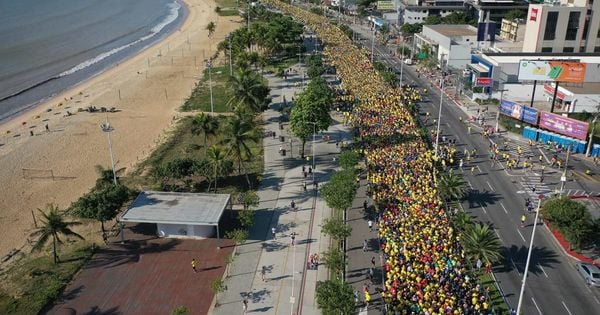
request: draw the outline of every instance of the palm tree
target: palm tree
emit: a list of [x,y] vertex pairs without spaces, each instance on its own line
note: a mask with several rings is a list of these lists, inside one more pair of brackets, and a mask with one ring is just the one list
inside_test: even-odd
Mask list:
[[37,240],[31,251],[40,251],[52,237],[53,251],[53,257],[55,265],[58,261],[57,248],[57,243],[63,243],[59,237],[60,234],[67,236],[73,236],[83,240],[82,236],[72,231],[69,227],[80,225],[80,222],[66,222],[64,212],[61,212],[56,205],[52,204],[46,205],[47,213],[38,208],[38,210],[42,215],[41,226],[34,231],[31,236],[37,237]]
[[214,181],[215,193],[217,190],[218,178],[224,175],[229,173],[231,170],[231,162],[227,158],[227,153],[225,149],[219,146],[213,145],[208,149],[207,156],[210,167],[212,171],[211,177]]
[[213,116],[209,115],[205,113],[201,113],[195,117],[192,122],[192,133],[199,135],[201,132],[204,136],[204,152],[206,156],[207,150],[207,140],[209,136],[211,137],[216,135],[219,125],[218,119]]
[[457,200],[465,196],[467,191],[466,183],[457,175],[451,169],[448,173],[443,175],[440,179],[438,183],[438,187],[440,196],[446,201],[453,200]]
[[463,242],[467,256],[474,260],[481,259],[482,262],[491,264],[499,260],[502,256],[500,252],[500,241],[490,227],[486,224],[478,223],[465,231],[463,235]]
[[258,130],[254,125],[250,119],[250,121],[245,117],[238,117],[237,115],[229,118],[225,127],[224,137],[222,143],[227,149],[227,153],[233,155],[236,159],[238,163],[238,174],[241,174],[242,168],[250,189],[251,185],[246,168],[244,167],[243,162],[246,159],[250,159],[253,155],[249,145],[252,143],[257,143],[259,138]]
[[457,229],[463,231],[467,230],[469,227],[473,225],[472,218],[470,215],[463,211],[460,211],[454,216],[453,221]]
[[255,112],[261,111],[266,102],[269,91],[269,89],[265,84],[260,76],[255,72],[249,69],[239,69],[235,75],[230,78],[231,83],[234,91],[234,95],[230,101],[230,104],[235,101],[239,104],[244,104],[251,110]]
[[210,21],[206,27],[206,31],[207,29],[209,33],[208,35],[210,38],[215,31],[216,25],[215,23],[211,21],[211,23]]

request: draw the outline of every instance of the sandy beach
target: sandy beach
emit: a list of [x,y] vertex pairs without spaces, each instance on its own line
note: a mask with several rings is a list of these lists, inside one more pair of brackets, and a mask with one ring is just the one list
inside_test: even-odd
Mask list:
[[[188,10],[188,17],[181,27],[159,43],[97,76],[45,102],[33,110],[0,125],[0,257],[15,249],[27,248],[27,239],[35,225],[31,214],[49,203],[55,203],[63,209],[91,188],[96,180],[95,165],[110,167],[110,160],[107,138],[99,126],[108,117],[113,128],[112,141],[117,169],[124,168],[129,171],[154,148],[165,137],[165,133],[174,123],[174,117],[179,116],[177,109],[189,94],[203,69],[203,59],[213,54],[217,44],[232,30],[240,25],[237,17],[219,17],[214,11],[215,5],[213,1],[185,0]],[[118,113],[99,113],[78,112],[78,108],[84,108],[90,106],[116,108]],[[216,31],[210,40],[205,29],[210,20],[216,22]],[[66,116],[67,111],[75,115]]]

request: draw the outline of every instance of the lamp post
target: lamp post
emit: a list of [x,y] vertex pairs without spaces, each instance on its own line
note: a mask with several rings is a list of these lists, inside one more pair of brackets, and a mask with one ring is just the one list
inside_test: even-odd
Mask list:
[[372,65],[374,61],[374,49],[375,33],[376,27],[374,23],[373,25],[372,41],[371,50],[371,61]]
[[107,134],[108,142],[109,146],[109,150],[113,175],[113,179],[114,185],[117,185],[114,157],[112,149],[111,132],[115,130],[114,129],[110,124],[108,121],[108,117],[106,117],[106,119],[105,123],[101,124],[100,125],[101,130]]
[[522,303],[527,277],[530,261],[532,250],[533,244],[536,228],[538,218],[540,210],[541,203],[543,196],[541,193],[538,197],[538,205],[536,211],[533,228],[532,235],[530,241],[527,258],[520,292],[517,309],[517,314],[520,314]]
[[400,80],[400,87],[402,90],[403,86],[403,74],[404,56],[404,44],[403,42],[401,57],[401,63]]
[[441,54],[441,65],[442,73],[440,85],[440,102],[438,116],[437,126],[436,130],[435,149],[435,153],[434,155],[437,160],[438,154],[439,141],[440,131],[441,119],[443,103],[444,89],[444,78],[445,80],[444,73],[444,58],[445,54]]
[[312,151],[312,176],[313,182],[314,184],[315,176],[315,151],[316,133],[316,129],[317,123],[315,122],[307,122],[313,125],[313,132]]
[[591,132],[589,137],[588,146],[586,152],[586,156],[590,156],[591,154],[592,147],[593,143],[593,140],[595,128],[596,121],[597,123],[598,116],[600,116],[600,105],[598,105],[597,108],[597,112],[596,112],[592,121],[592,127]]
[[499,106],[496,117],[495,131],[496,133],[499,132],[499,126],[500,110],[502,106],[503,97],[503,93],[506,91],[508,91],[508,89],[500,89],[496,91],[499,91],[500,93],[500,97]]
[[209,72],[209,85],[210,97],[211,113],[214,113],[214,102],[213,98],[212,81],[212,75],[211,71],[212,67],[212,62],[210,59],[206,59],[208,60],[205,60],[206,66],[208,68]]

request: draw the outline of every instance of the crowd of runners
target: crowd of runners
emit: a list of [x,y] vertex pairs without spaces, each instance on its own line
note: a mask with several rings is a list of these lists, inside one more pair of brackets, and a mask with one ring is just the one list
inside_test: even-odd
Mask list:
[[[345,117],[358,129],[361,141],[360,148],[367,160],[369,191],[379,210],[378,231],[385,262],[385,282],[381,294],[388,309],[403,314],[489,314],[489,305],[481,288],[468,276],[464,263],[464,253],[457,234],[450,226],[449,221],[437,192],[434,171],[435,154],[426,145],[412,109],[414,105],[420,98],[420,92],[413,88],[397,89],[390,88],[374,70],[366,52],[354,46],[345,34],[328,24],[324,18],[278,1],[269,2],[285,12],[290,13],[317,33],[326,45],[323,56],[335,67],[348,100],[353,99],[358,105]],[[446,148],[437,153],[446,164],[452,162],[453,151]],[[370,296],[373,292],[365,291],[365,298]]]

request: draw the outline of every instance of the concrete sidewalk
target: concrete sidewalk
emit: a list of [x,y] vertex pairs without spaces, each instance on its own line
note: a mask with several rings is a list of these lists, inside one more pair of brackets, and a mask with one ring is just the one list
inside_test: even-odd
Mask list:
[[[284,95],[287,103],[291,101],[293,96],[301,91],[302,74],[305,69],[298,65],[295,72],[288,76],[287,80],[271,75],[265,75],[272,90],[273,102],[268,110],[263,113],[264,130],[267,134],[271,131],[276,133],[276,138],[266,137],[263,142],[265,167],[264,177],[258,192],[261,200],[248,241],[237,248],[235,260],[230,266],[230,276],[225,281],[227,290],[219,295],[218,301],[220,305],[213,310],[213,314],[242,314],[242,300],[248,299],[248,312],[260,312],[266,314],[319,314],[315,299],[316,282],[328,279],[328,270],[322,265],[315,270],[307,270],[308,255],[327,251],[329,246],[329,238],[320,233],[320,223],[332,213],[313,187],[312,174],[304,178],[301,167],[307,162],[299,157],[300,142],[295,138],[290,144],[289,124],[284,123],[284,130],[279,129],[280,114],[278,110],[282,104]],[[322,134],[317,136],[315,146],[316,162],[315,179],[321,184],[337,166],[333,161],[333,157],[339,152],[334,140],[324,142]],[[345,125],[334,122],[326,133],[331,139],[349,140],[350,136]],[[312,141],[306,144],[307,155],[311,154]],[[276,227],[276,238],[271,237],[271,227]],[[287,151],[285,156],[280,155],[279,146]],[[291,235],[295,235],[295,246],[291,245]],[[296,211],[290,205],[293,199],[296,205]],[[307,192],[302,188],[305,180],[307,185]],[[262,276],[262,269],[266,270],[264,280]],[[280,142],[280,136],[284,136],[284,141]]]

